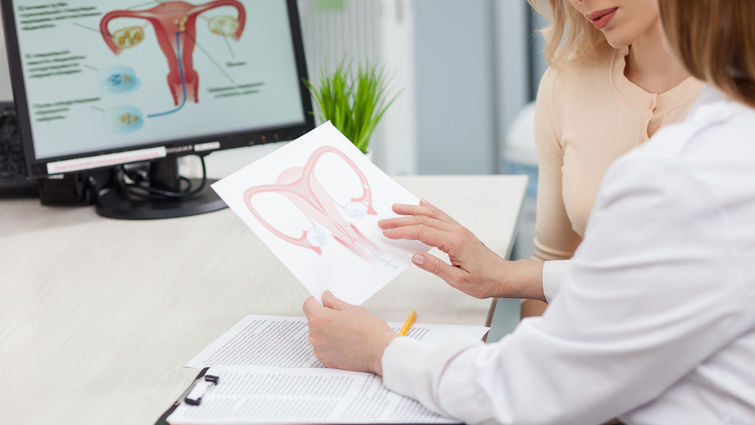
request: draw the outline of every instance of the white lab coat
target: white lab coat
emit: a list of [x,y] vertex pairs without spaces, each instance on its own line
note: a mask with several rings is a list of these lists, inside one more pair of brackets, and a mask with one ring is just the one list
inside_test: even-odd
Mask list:
[[525,319],[514,332],[493,345],[464,340],[436,348],[404,337],[395,339],[385,351],[382,362],[385,384],[392,390],[416,398],[431,409],[473,424],[491,420],[506,424],[594,425],[617,416],[630,425],[709,424],[755,424],[755,110],[725,98],[699,107],[687,122],[662,129],[651,141],[620,158],[606,174],[588,224],[585,238],[571,261],[559,264],[563,272],[546,267],[544,275],[546,296],[554,298],[544,317]]

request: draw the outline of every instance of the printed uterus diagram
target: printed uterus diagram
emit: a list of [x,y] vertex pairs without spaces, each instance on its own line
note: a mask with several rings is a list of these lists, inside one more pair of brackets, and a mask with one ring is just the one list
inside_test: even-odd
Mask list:
[[204,4],[196,5],[181,1],[167,1],[147,10],[117,10],[107,13],[100,22],[100,31],[107,46],[117,55],[127,49],[136,47],[145,40],[147,34],[142,26],[123,27],[116,30],[110,30],[111,21],[120,18],[136,18],[148,20],[152,26],[159,45],[167,60],[169,70],[167,81],[174,103],[179,108],[155,116],[176,112],[188,101],[198,103],[199,75],[193,64],[193,54],[197,43],[196,36],[197,19],[205,12],[224,6],[230,6],[236,9],[238,16],[219,16],[207,19],[210,30],[214,34],[239,40],[244,30],[246,19],[246,13],[242,4],[236,0],[216,0]]
[[[322,146],[314,151],[304,165],[287,168],[281,172],[273,184],[259,185],[248,188],[243,194],[245,205],[254,218],[273,234],[284,241],[321,256],[326,253],[328,241],[333,240],[364,260],[378,263],[392,268],[396,267],[380,255],[379,248],[368,239],[354,224],[365,217],[378,215],[372,204],[372,193],[370,185],[364,174],[349,157],[339,150],[331,146]],[[344,182],[348,179],[357,179],[361,190],[352,197],[340,202],[330,195],[331,188],[326,188],[317,177],[315,171],[318,164],[323,157],[336,157],[354,172],[337,177]],[[284,197],[289,201],[289,205],[305,216],[309,223],[308,228],[302,229],[300,234],[291,235],[277,228],[268,222],[265,217],[282,213],[255,204],[255,199],[264,195],[276,194]],[[352,188],[358,187],[351,183]]]

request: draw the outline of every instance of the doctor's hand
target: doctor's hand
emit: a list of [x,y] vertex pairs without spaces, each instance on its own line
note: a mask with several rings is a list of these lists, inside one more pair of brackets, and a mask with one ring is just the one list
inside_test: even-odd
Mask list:
[[415,253],[412,260],[415,265],[440,277],[453,287],[476,298],[498,297],[544,299],[542,288],[542,262],[533,260],[506,261],[492,251],[470,231],[438,208],[423,199],[418,205],[394,204],[393,211],[403,217],[381,220],[378,224],[385,236],[391,239],[417,240],[427,245],[437,248],[449,255],[450,265],[433,255],[426,253]]
[[386,322],[362,307],[351,305],[337,298],[329,291],[325,291],[322,296],[322,305],[313,296],[304,301],[303,310],[308,321],[310,333],[309,342],[313,347],[315,356],[327,367],[348,370],[370,372],[382,375],[382,354],[392,340],[398,336],[387,324]]

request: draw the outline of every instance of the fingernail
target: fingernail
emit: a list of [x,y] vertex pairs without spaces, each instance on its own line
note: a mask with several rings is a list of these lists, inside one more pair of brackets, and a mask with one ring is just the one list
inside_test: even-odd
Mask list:
[[429,202],[423,199],[420,200],[420,205],[425,205],[423,206],[429,205]]
[[424,264],[424,257],[421,255],[417,254],[413,256],[412,260],[414,264],[420,265]]

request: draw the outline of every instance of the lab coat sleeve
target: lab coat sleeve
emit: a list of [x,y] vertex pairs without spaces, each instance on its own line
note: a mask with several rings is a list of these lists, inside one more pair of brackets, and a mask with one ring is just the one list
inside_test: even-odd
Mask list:
[[[437,381],[441,374],[434,371],[442,371],[451,359],[468,348],[482,343],[478,340],[466,339],[459,339],[441,347],[436,347],[430,344],[407,337],[400,337],[394,339],[385,350],[382,360],[383,376],[383,383],[393,391],[413,397],[432,410],[443,415],[450,416],[450,414],[441,408],[436,397]],[[424,371],[425,379],[408,379],[398,372],[403,370]]]
[[526,319],[514,331],[495,344],[454,347],[424,348],[413,361],[397,361],[396,353],[406,360],[413,350],[386,350],[383,361],[385,382],[388,387],[420,400],[432,409],[472,424],[492,420],[505,424],[537,424],[580,425],[605,421],[650,401],[744,331],[744,285],[735,264],[745,264],[738,258],[732,231],[713,193],[676,163],[663,157],[629,155],[616,163],[607,174],[587,229],[587,236],[568,266],[558,294],[543,317]]
[[570,260],[555,260],[551,261],[545,261],[543,265],[542,280],[543,292],[547,302],[550,303],[558,292],[564,279]]

